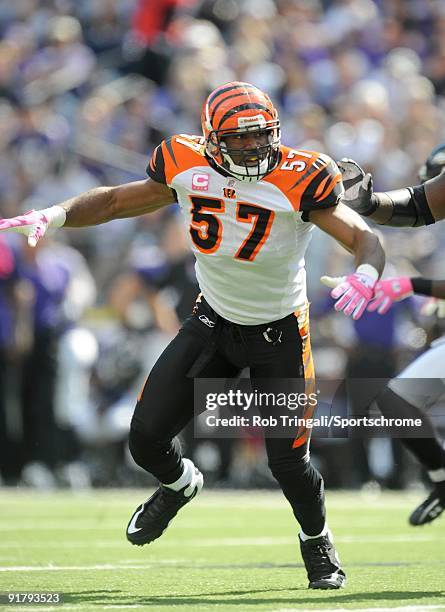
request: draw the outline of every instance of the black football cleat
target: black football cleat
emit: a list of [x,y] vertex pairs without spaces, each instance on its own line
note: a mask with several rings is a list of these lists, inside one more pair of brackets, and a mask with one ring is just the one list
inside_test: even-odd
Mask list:
[[445,509],[445,490],[443,493],[436,484],[436,486],[426,500],[417,507],[412,513],[409,518],[409,523],[413,526],[419,526],[424,525],[433,521],[439,517]]
[[151,497],[136,509],[130,520],[126,530],[126,534],[128,541],[135,545],[141,546],[152,542],[161,536],[177,513],[181,508],[199,494],[203,485],[203,476],[196,467],[192,483],[177,492],[161,484]]
[[340,561],[329,535],[303,541],[299,537],[302,557],[306,568],[309,581],[308,588],[313,589],[338,589],[344,587],[346,580],[346,576],[340,565]]

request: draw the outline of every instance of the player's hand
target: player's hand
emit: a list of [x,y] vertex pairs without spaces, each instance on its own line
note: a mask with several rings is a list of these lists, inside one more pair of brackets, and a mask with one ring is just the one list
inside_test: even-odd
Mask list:
[[11,218],[0,220],[0,231],[9,231],[21,233],[28,237],[28,246],[35,247],[40,238],[45,234],[48,227],[48,221],[45,215],[38,211],[33,210],[21,215]]
[[360,165],[350,159],[343,158],[342,160],[336,162],[340,170],[345,191],[342,200],[346,205],[361,215],[369,215],[374,210],[373,195],[373,188],[372,175],[364,172]]
[[425,302],[420,310],[421,315],[430,316],[435,315],[439,318],[445,318],[445,300],[432,297],[429,297]]
[[374,298],[368,306],[368,311],[372,312],[376,311],[380,314],[385,314],[394,303],[405,299],[413,294],[413,289],[410,277],[394,277],[378,281],[375,287]]
[[334,307],[338,311],[342,311],[347,316],[351,316],[355,321],[361,317],[374,294],[374,290],[377,280],[370,275],[357,270],[354,274],[342,277],[334,277],[324,276],[320,279],[322,283],[329,287],[334,287],[331,293],[331,297],[337,300]]
[[37,243],[45,234],[49,227],[60,227],[64,225],[66,218],[66,212],[64,208],[58,205],[41,210],[32,210],[18,216],[0,220],[0,231],[8,231],[17,232],[25,235],[28,239],[28,246],[35,247]]

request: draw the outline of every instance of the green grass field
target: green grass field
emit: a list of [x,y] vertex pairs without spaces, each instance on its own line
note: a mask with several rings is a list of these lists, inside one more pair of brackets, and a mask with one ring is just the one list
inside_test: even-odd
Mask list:
[[309,591],[297,544],[296,526],[286,502],[278,492],[205,492],[181,512],[165,534],[153,544],[140,548],[126,543],[124,531],[129,515],[146,496],[146,491],[114,490],[81,494],[60,493],[48,494],[2,489],[0,493],[0,591],[43,591],[64,593],[64,606],[6,606],[10,610],[48,609],[93,610],[107,609],[194,610],[264,610],[282,612],[297,610],[397,609],[404,611],[445,610],[445,518],[425,528],[412,528],[407,525],[407,514],[423,494],[388,494],[376,496],[347,493],[328,493],[329,522],[349,580],[346,588],[340,591]]

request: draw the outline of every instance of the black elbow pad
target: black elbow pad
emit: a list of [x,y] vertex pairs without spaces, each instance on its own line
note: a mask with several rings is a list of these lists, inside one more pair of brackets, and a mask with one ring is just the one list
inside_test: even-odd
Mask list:
[[423,184],[418,186],[412,187],[376,194],[378,201],[386,206],[391,205],[393,211],[391,217],[384,224],[396,227],[416,227],[436,223],[428,205]]

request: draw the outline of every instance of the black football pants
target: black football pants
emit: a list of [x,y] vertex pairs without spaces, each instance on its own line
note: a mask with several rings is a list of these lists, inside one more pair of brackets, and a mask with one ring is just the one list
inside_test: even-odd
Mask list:
[[[235,325],[218,316],[203,299],[197,302],[194,312],[185,322],[178,334],[164,351],[151,371],[140,396],[132,419],[129,442],[130,450],[136,463],[166,484],[176,481],[182,473],[180,445],[175,437],[194,416],[194,378],[236,378],[244,367],[250,367],[251,381],[270,379],[288,378],[303,379],[304,372],[309,370],[307,353],[310,348],[308,329],[300,330],[297,317],[293,314],[269,324],[250,326]],[[325,522],[324,490],[322,477],[309,460],[308,437],[300,447],[293,448],[294,438],[269,437],[265,433],[265,442],[269,466],[290,504],[304,532],[309,535],[316,535],[322,530]],[[268,328],[272,328],[268,336],[273,342],[267,341],[263,334]]]

